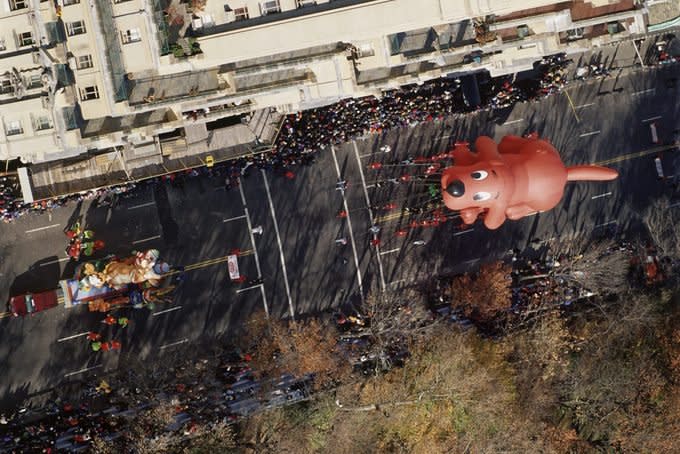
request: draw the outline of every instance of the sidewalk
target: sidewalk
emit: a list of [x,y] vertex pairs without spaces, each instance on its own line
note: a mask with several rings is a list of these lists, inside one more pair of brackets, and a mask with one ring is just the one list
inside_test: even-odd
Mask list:
[[29,167],[30,183],[34,200],[42,200],[106,187],[126,184],[163,175],[205,166],[210,158],[216,163],[259,154],[270,150],[283,117],[280,113],[265,109],[251,114],[249,122],[216,129],[208,130],[206,123],[186,124],[183,135],[160,136],[151,141],[141,141],[114,148],[107,152],[95,155],[85,155],[60,161],[35,164]]

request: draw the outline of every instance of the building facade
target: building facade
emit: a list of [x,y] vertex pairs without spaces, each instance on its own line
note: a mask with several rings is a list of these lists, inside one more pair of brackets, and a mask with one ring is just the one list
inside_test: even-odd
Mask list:
[[491,0],[190,0],[0,0],[0,159],[36,163],[103,155],[97,161],[101,171],[116,162],[126,170],[225,148],[258,140],[264,133],[253,126],[253,112],[287,112],[324,105],[346,97],[380,94],[381,90],[443,76],[486,70],[495,76],[527,70],[543,56],[560,52],[576,52],[646,32],[645,8],[633,0],[607,1]]

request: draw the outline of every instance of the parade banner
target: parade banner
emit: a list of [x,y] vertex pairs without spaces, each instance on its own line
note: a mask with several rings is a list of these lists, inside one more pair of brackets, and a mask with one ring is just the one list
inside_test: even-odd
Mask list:
[[240,276],[239,270],[238,266],[237,255],[229,255],[228,258],[228,267],[229,275],[231,280],[239,280]]

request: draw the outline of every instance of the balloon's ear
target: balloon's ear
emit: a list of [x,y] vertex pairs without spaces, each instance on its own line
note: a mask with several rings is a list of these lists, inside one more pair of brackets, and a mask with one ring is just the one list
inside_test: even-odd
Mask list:
[[502,139],[498,145],[498,149],[501,154],[506,154],[519,153],[521,148],[529,141],[526,138],[513,135],[505,135]]
[[476,151],[481,160],[488,161],[497,160],[501,160],[497,145],[490,137],[481,136],[476,140],[475,145]]
[[476,156],[470,152],[469,148],[465,145],[457,145],[453,150],[452,154],[454,161],[454,165],[461,166],[469,166],[473,164],[478,160]]

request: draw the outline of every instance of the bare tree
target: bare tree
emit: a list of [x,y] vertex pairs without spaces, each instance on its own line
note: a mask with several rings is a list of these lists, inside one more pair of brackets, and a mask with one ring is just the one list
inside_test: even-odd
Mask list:
[[657,199],[649,205],[643,214],[642,218],[652,240],[658,249],[664,254],[671,257],[676,258],[680,257],[680,229],[676,228],[680,220],[680,211],[669,209],[670,199],[666,196]]
[[553,248],[553,254],[559,258],[559,265],[554,268],[551,274],[555,278],[574,283],[580,287],[594,293],[603,294],[619,293],[628,289],[629,285],[629,275],[631,256],[631,252],[621,247],[612,239],[605,240],[586,243],[582,242],[575,242],[559,244]]

